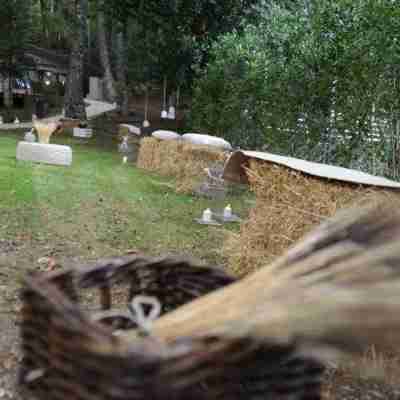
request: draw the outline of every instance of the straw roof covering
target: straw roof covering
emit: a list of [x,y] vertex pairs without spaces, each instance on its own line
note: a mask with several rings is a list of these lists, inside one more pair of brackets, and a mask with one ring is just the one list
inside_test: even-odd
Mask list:
[[375,186],[380,187],[387,187],[400,189],[400,183],[380,176],[373,175],[360,171],[333,165],[318,163],[292,157],[283,156],[265,152],[239,150],[233,153],[226,164],[224,172],[224,178],[234,182],[249,183],[249,179],[246,173],[250,160],[266,161],[275,164],[285,166],[291,169],[313,176],[345,182]]
[[224,252],[229,260],[228,264],[232,271],[239,275],[243,275],[255,270],[271,261],[282,254],[305,234],[325,219],[335,214],[338,210],[358,202],[373,202],[384,197],[389,197],[397,201],[400,196],[394,190],[390,189],[324,179],[306,174],[281,165],[254,159],[250,159],[245,169],[246,175],[252,189],[256,195],[256,205],[250,212],[249,218],[241,224],[240,234],[229,234],[224,246]]

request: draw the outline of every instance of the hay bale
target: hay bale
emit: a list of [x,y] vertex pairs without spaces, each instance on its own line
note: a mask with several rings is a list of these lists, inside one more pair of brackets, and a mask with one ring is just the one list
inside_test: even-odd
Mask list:
[[333,215],[338,210],[356,202],[375,201],[383,196],[390,196],[397,201],[400,196],[396,192],[385,189],[335,181],[313,177],[280,165],[252,160],[247,171],[251,187],[256,195],[256,205],[250,212],[249,218],[241,224],[240,234],[230,234],[224,244],[224,253],[228,259],[228,263],[233,272],[239,275],[243,275],[255,270],[271,261],[282,254],[305,234],[324,219]]
[[159,145],[158,141],[152,138],[146,138],[142,139],[139,152],[137,163],[137,167],[150,171],[157,171],[160,165],[155,165],[154,160],[154,155],[156,152]]
[[179,141],[164,141],[151,137],[143,138],[141,142],[137,166],[146,170],[158,173],[165,176],[175,176],[179,167],[179,162],[183,144]]
[[176,176],[176,189],[178,193],[193,193],[207,177],[206,168],[210,167],[210,166],[219,164],[224,165],[228,155],[220,149],[210,146],[189,144],[191,143],[185,143],[182,148],[182,153],[180,162],[181,166],[178,170]]
[[227,157],[225,153],[219,149],[209,146],[194,145],[175,140],[167,141],[163,141],[153,138],[144,138],[141,143],[137,165],[138,167],[167,176],[171,176],[176,178],[176,190],[180,193],[192,193],[199,184],[205,179],[206,175],[205,168],[209,167],[211,164],[224,163]]

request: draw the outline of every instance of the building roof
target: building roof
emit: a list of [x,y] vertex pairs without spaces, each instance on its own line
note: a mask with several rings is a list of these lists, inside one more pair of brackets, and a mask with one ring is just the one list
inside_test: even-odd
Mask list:
[[[65,75],[68,73],[69,63],[69,54],[70,53],[56,50],[47,49],[33,45],[28,45],[20,58],[21,62],[25,68],[62,74]],[[103,76],[103,69],[97,64],[92,63],[88,65],[89,70],[88,72],[90,76]]]
[[64,52],[46,49],[31,45],[25,50],[24,55],[24,61],[27,61],[27,65],[34,65],[36,69],[49,71],[58,73],[67,74],[68,70],[69,60],[69,54]]

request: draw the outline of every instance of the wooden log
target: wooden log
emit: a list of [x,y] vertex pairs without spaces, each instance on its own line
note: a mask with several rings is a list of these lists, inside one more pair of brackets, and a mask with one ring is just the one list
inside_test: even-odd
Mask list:
[[77,119],[76,119],[63,118],[59,121],[61,129],[67,129],[72,128],[79,127],[82,122],[81,120]]

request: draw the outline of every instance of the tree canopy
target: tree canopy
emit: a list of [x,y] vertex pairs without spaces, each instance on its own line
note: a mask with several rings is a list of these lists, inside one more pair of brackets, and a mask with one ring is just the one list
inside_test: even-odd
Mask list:
[[264,5],[257,19],[246,25],[242,31],[234,31],[223,36],[214,44],[211,53],[211,61],[196,84],[193,113],[194,123],[198,129],[213,130],[241,146],[259,148],[263,146],[271,151],[322,161],[357,167],[379,173],[393,174],[393,162],[388,159],[398,138],[400,71],[399,65],[400,47],[398,34],[400,26],[400,3],[390,0],[299,0],[296,7],[292,4],[281,5],[277,2]]
[[[337,163],[395,176],[399,174],[398,159],[400,128],[400,49],[398,33],[400,29],[400,3],[396,0],[96,0],[0,0],[0,69],[14,75],[26,44],[33,43],[48,48],[70,51],[71,57],[70,78],[67,82],[67,94],[71,85],[76,85],[74,92],[82,98],[81,81],[88,83],[84,67],[89,60],[102,66],[109,100],[118,102],[124,111],[128,112],[129,96],[135,90],[161,85],[166,79],[171,90],[182,87],[192,94],[193,105],[188,127],[226,137],[238,146],[269,150],[319,161]],[[67,11],[80,9],[80,14]]]
[[0,16],[0,70],[9,72],[14,71],[18,67],[17,60],[23,55],[23,51],[30,42],[32,25],[31,1],[27,0],[0,0],[0,7],[1,11]]

